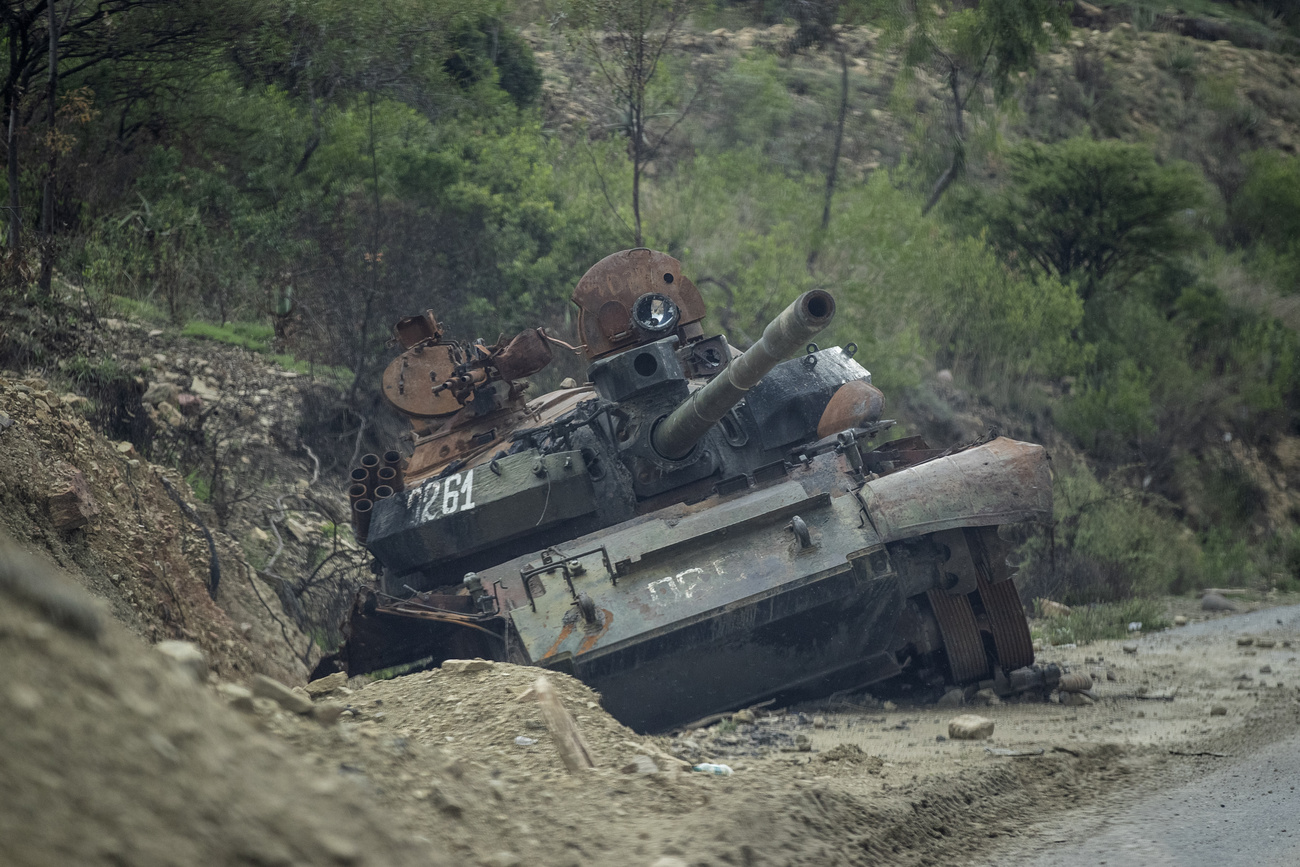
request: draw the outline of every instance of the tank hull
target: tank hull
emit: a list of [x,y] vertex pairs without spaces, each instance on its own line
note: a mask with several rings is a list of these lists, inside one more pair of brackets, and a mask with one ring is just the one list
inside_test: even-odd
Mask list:
[[[886,474],[856,485],[844,456],[830,452],[778,470],[742,491],[667,508],[483,570],[477,576],[490,596],[498,636],[464,636],[465,630],[437,622],[406,627],[412,648],[422,645],[432,656],[481,655],[570,672],[600,691],[607,710],[638,731],[657,731],[776,697],[784,701],[859,687],[897,676],[906,665],[935,681],[974,683],[1033,663],[1024,616],[995,536],[998,525],[1051,519],[1051,486],[1046,455],[1042,447],[1001,438],[950,455],[922,455],[910,467],[903,452],[869,453],[896,457]],[[371,626],[393,640],[392,611],[379,604],[368,615]],[[356,632],[350,646],[357,668],[367,667],[365,638]],[[451,634],[472,645],[451,647]]]

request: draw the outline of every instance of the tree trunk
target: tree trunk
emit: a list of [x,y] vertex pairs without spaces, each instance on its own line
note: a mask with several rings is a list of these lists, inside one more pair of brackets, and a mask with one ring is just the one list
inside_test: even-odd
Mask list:
[[7,151],[8,215],[9,234],[8,246],[15,255],[20,251],[21,237],[21,222],[18,151],[18,113],[21,91],[16,72],[18,60],[18,44],[17,27],[10,29],[9,40],[10,68],[5,97],[8,116],[7,121],[8,125],[6,139]]
[[954,102],[954,138],[952,158],[949,166],[937,181],[922,211],[923,215],[927,215],[939,201],[946,190],[961,173],[965,166],[963,103],[960,93],[958,68],[954,64],[949,71],[949,82]]
[[49,70],[47,99],[48,107],[48,162],[42,200],[42,228],[43,238],[39,284],[40,291],[47,295],[51,285],[54,253],[54,215],[55,174],[57,166],[57,145],[55,134],[57,117],[58,49],[59,31],[55,0],[48,0],[47,6],[49,27]]
[[633,181],[632,200],[634,220],[634,247],[643,247],[642,225],[640,211],[640,181],[642,168],[643,146],[642,112],[643,100],[637,100],[636,104],[631,107],[632,118],[633,154]]
[[841,152],[849,99],[849,81],[846,51],[841,43],[839,47],[839,55],[841,70],[841,92],[836,131],[831,159],[828,167],[821,225],[807,259],[807,269],[810,275],[814,272],[817,259],[830,224],[832,203],[838,172],[838,162]]

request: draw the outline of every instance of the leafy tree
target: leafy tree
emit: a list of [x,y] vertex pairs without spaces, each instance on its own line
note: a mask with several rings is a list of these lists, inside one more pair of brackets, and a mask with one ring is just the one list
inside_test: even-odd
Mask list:
[[1077,138],[1057,144],[1023,143],[1007,153],[1008,181],[1004,191],[975,200],[973,211],[977,222],[1008,262],[1035,266],[1048,275],[1075,282],[1085,303],[1105,285],[1123,289],[1138,273],[1192,247],[1200,237],[1198,210],[1206,205],[1205,185],[1194,167],[1185,163],[1158,165],[1152,152],[1145,146]]
[[655,156],[685,114],[685,109],[673,123],[656,135],[649,130],[648,92],[674,36],[684,24],[689,14],[701,5],[699,0],[569,0],[566,10],[570,27],[568,32],[592,61],[618,107],[624,113],[623,124],[632,165],[632,202],[634,246],[643,245],[641,190],[643,169]]
[[[0,4],[0,29],[6,42],[7,56],[0,60],[0,98],[5,126],[10,248],[16,250],[20,243],[19,227],[22,221],[20,133],[44,101],[48,126],[45,147],[48,169],[43,184],[42,218],[47,236],[53,231],[55,202],[52,174],[60,144],[55,128],[57,113],[56,96],[61,80],[99,74],[107,66],[120,66],[126,71],[183,58],[198,64],[206,56],[214,38],[220,39],[226,30],[221,22],[230,19],[198,4],[180,4],[163,0],[103,0],[93,3],[51,0],[3,0]],[[224,12],[233,12],[237,18],[239,0],[225,0]],[[33,88],[33,81],[45,77],[47,88]],[[42,280],[48,284],[48,263]]]
[[1272,151],[1261,150],[1251,154],[1245,159],[1247,171],[1245,182],[1231,206],[1230,221],[1233,236],[1240,245],[1256,245],[1254,258],[1263,271],[1272,273],[1275,281],[1284,292],[1300,291],[1300,158],[1284,156]]
[[905,67],[912,72],[922,68],[946,82],[951,118],[949,136],[949,164],[932,187],[922,211],[927,214],[964,170],[966,162],[967,133],[964,115],[975,105],[983,88],[990,86],[998,99],[1008,96],[1015,74],[1035,69],[1038,52],[1050,44],[1055,34],[1066,34],[1069,25],[1063,5],[1055,0],[943,0],[873,0],[875,14],[902,48]]

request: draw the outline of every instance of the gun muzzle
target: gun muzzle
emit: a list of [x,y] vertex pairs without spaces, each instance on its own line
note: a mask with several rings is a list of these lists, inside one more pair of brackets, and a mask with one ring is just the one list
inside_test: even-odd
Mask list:
[[767,325],[761,337],[751,348],[735,359],[712,380],[692,394],[657,425],[652,434],[652,444],[660,455],[671,460],[684,458],[699,439],[735,405],[776,365],[797,351],[830,324],[835,312],[835,302],[830,294],[822,290],[813,290],[803,294]]

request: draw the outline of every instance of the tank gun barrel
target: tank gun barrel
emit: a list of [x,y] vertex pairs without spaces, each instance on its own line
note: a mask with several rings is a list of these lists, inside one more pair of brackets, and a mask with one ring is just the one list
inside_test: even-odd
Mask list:
[[835,312],[835,302],[830,294],[822,290],[812,290],[800,296],[766,326],[760,339],[707,384],[694,392],[657,426],[652,435],[652,443],[656,451],[665,458],[676,460],[688,454],[698,440],[779,363],[802,348],[804,344],[830,324]]

